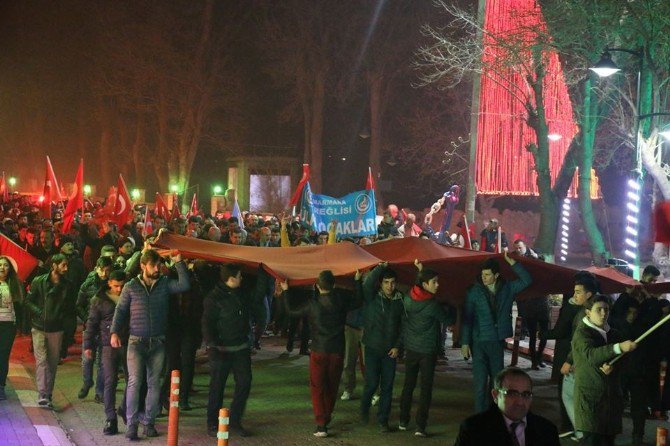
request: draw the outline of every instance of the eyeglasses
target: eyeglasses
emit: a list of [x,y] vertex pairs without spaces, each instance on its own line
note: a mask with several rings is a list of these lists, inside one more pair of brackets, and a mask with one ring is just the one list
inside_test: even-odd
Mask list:
[[497,390],[505,396],[511,398],[521,398],[525,400],[528,400],[532,398],[533,394],[531,391],[518,392],[517,390],[509,389],[502,388]]

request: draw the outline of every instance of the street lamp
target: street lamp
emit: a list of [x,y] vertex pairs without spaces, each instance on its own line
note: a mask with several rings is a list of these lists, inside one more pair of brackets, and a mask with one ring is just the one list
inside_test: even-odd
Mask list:
[[8,180],[9,185],[13,188],[12,189],[14,188],[17,182],[17,179],[14,177],[9,177]]
[[170,191],[175,194],[178,193],[179,189],[179,186],[176,184],[172,184],[170,187]]
[[223,190],[222,186],[218,185],[214,185],[216,186],[213,186],[213,193],[216,195],[222,195],[220,194],[224,191]]
[[599,62],[589,69],[601,77],[608,77],[620,71],[620,69],[612,60],[610,52],[623,52],[635,56],[638,61],[636,92],[636,102],[634,135],[634,146],[636,163],[632,178],[628,181],[629,189],[627,195],[628,199],[627,206],[628,213],[626,220],[625,256],[630,258],[633,265],[633,276],[639,279],[639,216],[641,193],[643,176],[641,156],[641,151],[639,146],[640,120],[650,116],[640,115],[641,99],[641,77],[644,54],[643,49],[633,50],[622,48],[606,48]]
[[92,189],[91,185],[87,184],[83,186],[83,192],[85,196],[90,196],[92,191]]
[[140,199],[141,193],[139,189],[136,188],[131,191],[131,198],[136,201]]

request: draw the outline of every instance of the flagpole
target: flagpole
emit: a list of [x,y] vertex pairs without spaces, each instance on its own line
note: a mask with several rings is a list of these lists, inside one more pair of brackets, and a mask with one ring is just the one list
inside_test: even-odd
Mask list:
[[471,239],[470,235],[468,222],[467,217],[468,216],[464,213],[463,215],[465,226],[467,238],[469,249],[472,249]]

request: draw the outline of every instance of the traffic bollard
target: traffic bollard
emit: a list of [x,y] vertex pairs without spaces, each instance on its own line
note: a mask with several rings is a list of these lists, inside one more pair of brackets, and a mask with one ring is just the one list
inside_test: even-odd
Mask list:
[[173,370],[171,374],[171,378],[169,402],[169,413],[168,424],[167,445],[169,446],[177,446],[178,444],[179,405],[180,381],[180,370]]

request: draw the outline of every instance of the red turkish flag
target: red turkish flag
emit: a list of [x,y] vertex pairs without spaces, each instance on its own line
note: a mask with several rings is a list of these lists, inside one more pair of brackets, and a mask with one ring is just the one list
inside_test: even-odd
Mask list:
[[2,177],[0,180],[0,202],[4,203],[8,201],[9,197],[8,196],[8,189],[4,170],[2,173]]
[[375,183],[373,175],[371,169],[371,167],[369,167],[368,178],[367,176],[366,186],[366,190],[375,190]]
[[170,220],[176,219],[182,216],[181,215],[179,208],[179,198],[177,194],[173,194],[173,204],[171,216],[170,215]]
[[132,205],[129,193],[121,174],[120,173],[118,181],[117,193],[112,221],[116,222],[119,229],[128,222],[128,217],[132,209]]
[[74,184],[74,189],[63,215],[63,220],[62,233],[65,234],[69,232],[77,211],[83,207],[83,157],[80,161]]
[[196,193],[194,193],[192,199],[191,205],[189,210],[186,216],[188,218],[191,216],[198,215],[198,206]]
[[16,271],[19,278],[23,281],[25,281],[32,271],[38,264],[38,260],[7,237],[4,234],[0,233],[0,255],[10,257],[15,263]]
[[47,164],[46,168],[47,168],[46,174],[48,179],[50,180],[51,192],[51,196],[50,198],[54,201],[62,201],[62,197],[61,195],[59,183],[57,181],[49,156],[46,156]]
[[170,214],[166,204],[163,199],[161,194],[156,193],[155,205],[154,211],[156,216],[161,216],[164,220],[168,220]]
[[297,206],[298,202],[301,198],[303,189],[305,185],[309,180],[310,174],[310,169],[309,164],[303,164],[303,174],[301,179],[289,203],[289,207],[293,207]]
[[654,211],[654,222],[655,242],[661,243],[670,244],[670,201],[664,201],[657,205]]

